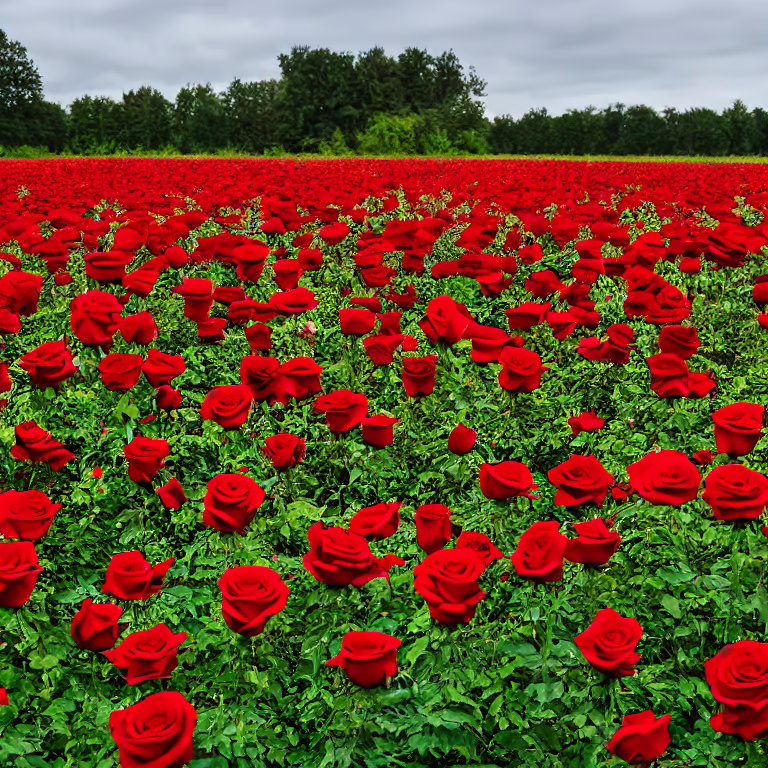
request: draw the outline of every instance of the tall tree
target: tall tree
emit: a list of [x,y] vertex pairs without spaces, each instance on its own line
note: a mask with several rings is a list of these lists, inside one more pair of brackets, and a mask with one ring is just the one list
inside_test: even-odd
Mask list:
[[402,84],[400,78],[398,61],[387,55],[382,47],[375,47],[360,54],[355,63],[360,85],[360,97],[363,116],[366,123],[379,114],[399,114],[404,111],[405,105]]
[[729,153],[735,155],[748,155],[753,153],[756,135],[755,124],[752,115],[741,100],[737,99],[730,108],[724,111],[723,116],[726,122],[725,129],[729,139]]
[[235,78],[221,96],[226,124],[226,132],[231,146],[242,151],[255,154],[261,154],[267,149],[279,145],[278,127],[278,105],[279,85],[277,80],[242,82]]
[[173,144],[184,154],[195,152],[199,153],[212,152],[228,145],[226,119],[223,102],[216,94],[210,84],[198,85],[183,87],[177,94],[173,110],[172,125]]
[[171,124],[172,104],[157,90],[148,86],[144,86],[124,94],[120,109],[121,129],[119,135],[120,144],[129,149],[157,150],[169,144],[171,139]]
[[101,153],[111,153],[117,148],[118,134],[120,127],[120,106],[113,100],[108,97],[99,96],[95,97],[86,95],[73,101],[69,108],[69,146],[75,152],[80,154]]
[[294,46],[289,54],[282,54],[278,57],[282,75],[279,98],[281,143],[290,150],[307,151],[317,150],[322,142],[330,141],[337,127],[341,130],[347,143],[355,141],[357,130],[363,126],[363,114],[359,81],[352,54],[333,52],[326,48],[312,49],[306,46]]
[[4,31],[0,28],[0,143],[13,146],[29,142],[26,123],[31,109],[43,102],[42,80],[36,67],[28,55],[26,48],[18,42],[10,39]]

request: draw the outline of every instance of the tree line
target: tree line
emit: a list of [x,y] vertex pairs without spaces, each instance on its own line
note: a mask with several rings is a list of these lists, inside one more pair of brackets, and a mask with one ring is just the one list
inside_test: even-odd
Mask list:
[[452,50],[435,55],[413,46],[391,57],[380,46],[356,55],[298,45],[279,57],[280,78],[260,81],[234,80],[220,93],[207,84],[187,84],[171,101],[149,84],[123,94],[122,99],[85,95],[74,100],[67,109],[44,99],[42,78],[23,46],[0,31],[0,148],[35,147],[83,155],[162,151],[199,154],[234,151],[257,155],[286,153],[448,155],[456,153],[569,154],[768,155],[768,112],[758,107],[750,112],[740,100],[721,113],[706,108],[657,112],[649,107],[614,104],[600,111],[592,107],[553,117],[544,109],[533,109],[516,119],[509,114],[487,119],[482,101],[486,86],[473,67],[465,68]]

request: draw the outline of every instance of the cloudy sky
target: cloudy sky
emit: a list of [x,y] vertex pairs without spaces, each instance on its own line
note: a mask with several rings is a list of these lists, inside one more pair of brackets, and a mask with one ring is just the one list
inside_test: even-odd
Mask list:
[[280,76],[276,56],[299,44],[357,53],[378,45],[394,56],[411,45],[437,54],[452,48],[466,68],[472,63],[487,82],[486,106],[489,115],[508,113],[518,116],[531,108],[545,107],[555,115],[571,108],[644,103],[656,108],[706,106],[720,110],[739,97],[750,107],[768,105],[766,90],[768,3],[750,0],[477,0],[473,3],[445,0],[135,0],[0,0],[0,28],[25,46],[44,79],[46,97],[65,106],[82,94],[120,96],[124,91],[146,84],[156,87],[172,99],[184,84],[209,82],[219,91],[233,79],[256,80]]

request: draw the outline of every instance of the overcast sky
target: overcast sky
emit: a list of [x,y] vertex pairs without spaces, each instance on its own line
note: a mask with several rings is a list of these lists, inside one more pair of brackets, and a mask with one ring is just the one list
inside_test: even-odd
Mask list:
[[24,45],[43,77],[46,97],[65,106],[82,94],[120,96],[123,92],[145,84],[156,87],[171,99],[186,83],[209,82],[220,91],[234,78],[256,80],[279,77],[277,55],[299,44],[357,53],[378,45],[394,56],[411,45],[436,54],[452,48],[466,68],[472,63],[488,84],[485,103],[489,116],[510,112],[517,117],[531,108],[545,107],[554,114],[591,105],[601,108],[618,101],[627,105],[643,103],[656,108],[706,106],[720,110],[739,97],[750,107],[768,105],[768,44],[768,3],[758,0],[478,0],[472,3],[453,0],[121,0],[0,0],[0,28]]

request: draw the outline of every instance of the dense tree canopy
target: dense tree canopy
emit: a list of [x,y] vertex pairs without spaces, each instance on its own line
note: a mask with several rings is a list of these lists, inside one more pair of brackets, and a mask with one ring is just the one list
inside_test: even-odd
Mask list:
[[413,46],[392,57],[381,46],[356,54],[298,45],[278,57],[280,76],[277,80],[247,81],[236,78],[220,93],[209,84],[186,84],[172,102],[149,84],[124,93],[120,101],[103,96],[83,95],[65,109],[44,100],[42,79],[24,47],[0,30],[0,150],[25,145],[84,154],[165,150],[185,153],[211,153],[227,149],[252,154],[299,152],[397,154],[506,153],[510,154],[629,155],[768,155],[768,112],[761,108],[750,109],[739,99],[721,113],[707,108],[655,110],[647,106],[616,103],[599,111],[594,105],[552,116],[546,108],[534,108],[516,118],[505,114],[487,120],[483,102],[486,85],[471,65],[467,70],[452,49],[437,55]]

